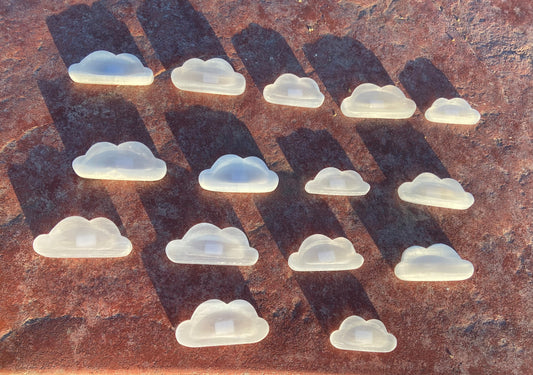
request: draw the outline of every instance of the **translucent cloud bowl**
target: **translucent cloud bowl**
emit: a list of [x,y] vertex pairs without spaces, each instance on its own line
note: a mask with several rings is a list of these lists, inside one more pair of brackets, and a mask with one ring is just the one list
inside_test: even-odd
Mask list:
[[351,242],[347,239],[343,237],[332,239],[326,236],[319,234],[315,234],[306,238],[302,243],[298,251],[290,255],[288,261],[290,268],[296,271],[336,271],[357,269],[362,266],[364,260],[362,256],[356,252]]
[[74,82],[88,84],[117,85],[131,85],[136,86],[149,85],[153,82],[154,78],[152,70],[143,66],[142,63],[136,56],[126,53],[116,55],[107,51],[95,51],[83,59],[80,63],[72,64],[68,70],[69,75]]
[[348,98],[344,99],[341,105],[341,110],[344,115],[348,117],[363,118],[401,119],[411,118],[417,108],[415,102],[407,98],[399,88],[389,85],[382,87],[369,83],[365,83],[358,86]]
[[364,181],[358,173],[352,170],[340,171],[339,169],[332,167],[327,167],[320,171],[313,180],[307,182],[305,186],[306,193],[314,194],[344,196],[359,196],[366,195],[370,189],[370,185]]
[[279,76],[273,84],[268,85],[264,88],[263,95],[267,102],[274,104],[298,107],[317,108],[321,106],[324,100],[324,96],[320,91],[318,84],[313,79],[305,77],[301,78],[293,74],[288,73]]
[[195,58],[188,60],[180,67],[174,69],[171,74],[171,79],[174,86],[182,90],[203,93],[225,95],[239,95],[243,93],[247,84],[243,75],[234,71],[233,67],[226,61],[219,58],[215,58],[205,61]]
[[84,178],[114,180],[147,181],[155,181],[160,180],[165,176],[167,171],[166,164],[163,160],[155,158],[150,149],[141,143],[132,141],[116,145],[106,142],[99,142],[92,145],[85,155],[77,157],[72,164],[73,169],[77,175]]
[[260,159],[256,157],[250,157],[242,158],[236,155],[228,154],[219,158],[210,169],[202,171],[199,176],[199,183],[202,188],[206,190],[222,192],[243,193],[263,193],[270,192],[276,189],[279,181],[277,174],[268,169],[267,165]]
[[57,258],[98,258],[121,257],[128,255],[132,249],[132,244],[127,238],[122,236],[118,228],[111,220],[101,217],[90,220],[77,216],[66,217],[53,228],[49,234],[43,234],[36,237],[33,243],[33,247],[36,252],[43,256]]
[[352,315],[343,321],[339,329],[333,332],[330,336],[330,341],[333,346],[339,349],[346,350],[370,352],[379,352],[383,353],[390,352],[396,348],[397,344],[397,340],[395,336],[387,332],[384,324],[379,320],[375,319],[371,319],[367,321],[357,315]]
[[250,344],[258,342],[264,339],[267,335],[269,331],[269,326],[266,321],[258,316],[254,308],[249,302],[242,300],[235,300],[227,304],[222,301],[216,299],[212,299],[202,303],[196,309],[192,315],[191,319],[183,322],[179,324],[176,330],[176,339],[182,345],[189,347],[203,347],[233,345]]
[[258,259],[258,251],[250,247],[247,236],[238,228],[232,227],[221,229],[212,224],[206,223],[199,223],[189,229],[182,239],[171,241],[166,248],[166,253],[169,259],[176,263],[245,266],[249,266],[255,264]]
[[455,98],[451,99],[439,98],[433,103],[431,107],[426,110],[425,117],[428,121],[442,123],[466,125],[475,125],[480,119],[480,113],[476,110],[472,108],[468,102],[461,98]]
[[474,272],[474,268],[471,262],[462,259],[453,248],[444,244],[434,244],[427,248],[419,246],[411,246],[404,251],[400,262],[394,269],[395,274],[399,279],[407,281],[458,281],[470,278]]
[[412,203],[431,206],[453,209],[459,209],[463,210],[469,208],[474,202],[474,197],[469,193],[465,192],[463,188],[458,181],[450,178],[446,178],[442,179],[431,173],[426,172],[419,175],[411,182],[406,182],[400,185],[398,189],[398,194],[401,200]]

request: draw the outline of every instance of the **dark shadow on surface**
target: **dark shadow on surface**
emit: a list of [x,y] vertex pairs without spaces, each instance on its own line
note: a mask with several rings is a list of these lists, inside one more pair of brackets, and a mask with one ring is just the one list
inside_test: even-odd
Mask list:
[[322,37],[314,43],[304,45],[304,53],[322,81],[330,94],[338,105],[359,85],[363,83],[373,83],[379,86],[394,84],[381,63],[371,50],[367,49],[364,45],[355,39],[350,37],[339,37],[331,35],[327,35]]
[[279,145],[295,174],[307,180],[314,178],[319,171],[327,167],[335,167],[341,170],[354,169],[353,165],[340,144],[333,137],[329,131],[325,130],[314,131],[306,128],[300,128],[288,136],[277,139]]
[[[62,361],[57,357],[66,358],[74,358],[78,355],[77,347],[70,345],[64,345],[73,336],[71,332],[75,332],[82,327],[86,326],[86,319],[81,317],[73,317],[69,315],[53,318],[49,315],[39,318],[26,320],[22,325],[16,327],[0,339],[0,367],[4,370],[13,369],[13,373],[19,372],[23,362],[25,369],[31,369],[56,368],[61,368]],[[43,356],[49,356],[45,362]]]
[[271,29],[264,28],[257,24],[251,23],[248,27],[232,37],[232,42],[239,56],[249,73],[258,89],[262,92],[265,86],[274,82],[282,73],[292,73],[300,77],[307,76],[299,63],[291,49],[281,34]]
[[165,252],[166,245],[172,240],[180,238],[194,225],[203,222],[211,223],[222,228],[232,226],[243,230],[236,214],[227,200],[218,194],[201,190],[196,181],[197,176],[186,170],[168,163],[168,174],[158,185],[142,186],[138,189],[141,201],[150,219],[157,236],[156,241],[145,248],[141,255],[143,262],[169,320],[174,327],[181,321],[188,319],[199,304],[209,299],[217,298],[227,303],[235,299],[245,299],[257,308],[245,281],[238,267],[226,266],[193,265],[175,264],[168,259]]
[[301,128],[288,136],[276,139],[294,172],[295,173],[278,172],[280,182],[278,188],[267,196],[258,196],[255,201],[265,223],[285,258],[297,250],[304,239],[313,234],[320,233],[332,238],[346,236],[339,222],[324,200],[319,197],[311,195],[305,192],[304,188],[306,181],[313,177],[323,168],[327,166],[334,166],[345,169],[351,165],[344,151],[336,153],[326,146],[334,141],[328,131],[324,130],[317,131]]
[[442,178],[449,177],[448,172],[424,138],[423,134],[417,131],[408,123],[391,126],[378,125],[369,121],[357,126],[357,131],[376,162],[385,176],[385,181],[372,185],[369,193],[360,199],[350,199],[353,208],[377,246],[385,260],[393,267],[399,262],[403,250],[412,245],[428,246],[435,243],[451,244],[449,240],[424,206],[416,205],[401,201],[397,194],[397,188],[401,183],[412,180],[422,172],[431,172]]
[[283,256],[287,259],[290,254],[297,251],[303,240],[313,234],[323,234],[331,238],[346,236],[339,222],[324,200],[319,199],[309,196],[304,190],[304,180],[290,173],[279,172],[279,184],[276,190],[266,196],[259,196],[255,199],[255,203],[267,227]]
[[169,112],[165,114],[167,122],[187,160],[192,170],[198,172],[211,167],[218,158],[226,154],[235,154],[242,157],[255,156],[263,159],[262,155],[256,143],[246,125],[229,112],[215,111],[203,106],[193,106],[183,111]]
[[90,53],[99,50],[105,50],[116,54],[123,53],[129,53],[139,57],[145,66],[144,60],[137,46],[126,25],[118,20],[108,11],[101,0],[90,5],[75,5],[58,14],[47,17],[46,22],[55,44],[66,66],[79,62]]
[[[286,137],[276,139],[294,173],[279,173],[280,183],[277,189],[267,197],[256,197],[256,204],[267,227],[285,258],[297,251],[304,239],[313,234],[320,233],[332,238],[347,236],[323,197],[307,194],[304,189],[305,182],[312,178],[323,168],[331,166],[341,169],[353,169],[352,164],[339,143],[325,130],[314,131],[306,128],[301,128]],[[339,327],[343,319],[350,315],[355,314],[371,317],[379,317],[358,280],[349,272],[296,272],[295,277],[324,332],[328,334]]]
[[106,217],[115,223],[124,234],[124,230],[119,216],[111,200],[98,181],[78,178],[72,169],[70,159],[64,152],[60,152],[49,146],[39,145],[30,150],[25,163],[11,165],[8,170],[10,180],[24,214],[26,222],[30,228],[34,236],[49,232],[60,221],[69,216],[77,215],[90,219],[98,217]]
[[358,315],[365,319],[380,319],[378,314],[361,284],[354,275],[347,271],[336,272],[305,272],[295,273],[296,279],[308,302],[310,303],[312,310],[323,330],[328,335],[339,328],[343,320],[352,315]]
[[48,146],[37,146],[31,150],[24,164],[11,166],[8,172],[13,186],[30,228],[35,235],[48,232],[61,220],[68,216],[79,215],[89,219],[100,216],[107,217],[121,227],[121,221],[110,198],[98,180],[84,179],[76,176],[71,166],[72,161],[75,157],[85,154],[94,143],[104,141],[117,144],[127,141],[141,141],[157,155],[154,145],[134,105],[118,95],[108,92],[90,92],[72,83],[66,76],[52,81],[38,81],[38,85],[65,149],[60,152]]
[[[372,120],[357,126],[358,132],[386,178],[384,182],[377,184],[371,184],[370,192],[363,197],[349,198],[357,215],[376,244],[385,260],[392,266],[398,262],[404,249],[412,245],[428,245],[439,242],[449,243],[448,239],[426,210],[421,206],[401,202],[397,196],[396,189],[403,182],[414,179],[421,172],[432,172],[442,178],[450,176],[421,133],[413,129],[408,123],[385,126],[377,124]],[[313,131],[306,129],[300,129],[286,137],[278,140],[280,147],[296,175],[301,177],[301,188],[323,168],[331,166],[341,169],[355,169],[339,142],[327,130]],[[306,195],[317,202],[325,202],[318,196]],[[304,196],[308,193],[302,192]]]
[[223,194],[202,190],[197,182],[199,172],[210,167],[222,155],[232,153],[241,156],[256,156],[262,158],[260,151],[246,126],[231,113],[212,110],[201,106],[193,106],[181,111],[169,112],[165,114],[167,122],[192,171],[167,163],[168,173],[159,185],[139,187],[140,198],[157,234],[157,241],[143,250],[142,258],[162,304],[172,324],[176,325],[179,320],[189,319],[191,314],[198,305],[208,299],[217,298],[227,302],[236,299],[244,299],[256,305],[246,283],[237,267],[189,265],[174,264],[166,257],[165,246],[172,240],[180,238],[194,225],[205,221],[223,227],[234,226],[242,230],[241,223],[229,202]]
[[426,172],[430,172],[435,174],[441,178],[449,177],[449,174],[440,160],[426,140],[424,134],[414,129],[409,122],[404,122],[397,124],[388,126],[388,125],[377,124],[373,121],[369,120],[356,126],[357,131],[382,172],[390,184],[399,186],[403,182],[412,180],[421,173]]
[[144,248],[141,257],[160,301],[171,324],[174,328],[181,322],[189,319],[196,308],[202,303],[210,299],[219,299],[226,303],[230,302],[236,299],[242,299],[251,303],[257,311],[257,306],[238,267],[223,266],[174,264],[167,258],[164,250],[169,241],[158,237],[157,241]]
[[64,77],[50,81],[38,81],[39,88],[63,143],[68,156],[73,159],[77,156],[82,155],[95,143],[104,141],[116,144],[128,141],[138,141],[146,145],[157,157],[157,152],[150,136],[134,104],[111,91],[89,90],[82,85],[73,84],[68,78]]
[[145,32],[160,61],[166,69],[176,66],[193,57],[205,60],[209,58],[218,57],[227,58],[224,50],[213,30],[205,17],[193,8],[189,1],[183,0],[145,0],[137,11],[137,17]]
[[428,109],[435,100],[441,97],[449,99],[460,96],[455,88],[443,73],[431,63],[431,61],[425,58],[417,58],[406,63],[405,67],[399,76],[400,81],[410,96],[415,102],[418,108],[423,112]]

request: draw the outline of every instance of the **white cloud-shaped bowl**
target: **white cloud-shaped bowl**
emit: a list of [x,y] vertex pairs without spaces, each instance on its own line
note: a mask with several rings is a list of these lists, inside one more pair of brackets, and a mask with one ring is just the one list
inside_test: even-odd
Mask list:
[[444,244],[435,244],[427,248],[416,246],[412,246],[408,248],[403,252],[401,260],[396,266],[394,272],[399,279],[407,281],[456,281],[468,279],[473,275],[474,268],[471,262],[462,259],[454,249]]
[[141,143],[132,141],[116,145],[106,142],[100,142],[92,145],[85,155],[77,157],[72,163],[72,167],[77,175],[84,178],[96,179],[119,180],[144,181],[154,181],[162,179],[166,174],[167,170],[165,161],[155,158],[150,149]]
[[439,98],[432,105],[425,113],[425,117],[428,121],[442,123],[468,125],[475,125],[480,119],[480,113],[476,110],[472,108],[468,102],[461,98],[455,98],[451,99]]
[[468,209],[474,202],[474,197],[469,193],[465,192],[462,186],[456,180],[449,178],[442,179],[431,173],[426,172],[419,175],[411,182],[406,182],[400,185],[398,189],[398,196],[404,201],[417,204],[439,207],[454,209]]
[[236,155],[228,154],[219,158],[210,169],[202,171],[199,176],[199,183],[202,188],[206,190],[222,192],[249,193],[261,193],[270,192],[276,189],[279,179],[276,173],[270,170],[262,160],[256,157],[250,157],[242,158]]
[[266,321],[258,316],[254,308],[249,302],[242,300],[235,300],[227,304],[222,301],[216,299],[212,299],[202,303],[196,308],[190,320],[185,321],[179,324],[176,330],[176,339],[182,345],[189,347],[202,347],[232,345],[256,343],[264,339],[267,335],[269,331],[269,326]]
[[386,328],[380,320],[375,319],[371,319],[367,321],[357,315],[352,315],[343,321],[339,329],[333,332],[330,336],[330,341],[333,346],[339,349],[348,350],[370,352],[390,352],[395,349],[397,345],[397,341],[395,336],[387,332]]
[[291,254],[288,260],[289,267],[295,271],[336,271],[357,269],[362,266],[364,260],[362,256],[356,252],[351,242],[347,239],[343,237],[332,239],[326,236],[319,234],[314,234],[305,239],[300,246],[298,252]]
[[189,229],[182,239],[171,241],[166,248],[166,253],[169,259],[175,263],[192,264],[226,265],[241,266],[247,266],[255,264],[258,259],[258,252],[249,246],[248,240],[245,234],[239,229],[234,227],[230,227],[222,229],[210,223],[199,223]]
[[314,194],[348,196],[361,196],[367,194],[370,189],[370,185],[364,181],[357,171],[350,170],[340,171],[339,169],[332,167],[327,167],[320,171],[313,180],[307,182],[305,186],[306,193]]
[[68,69],[69,75],[74,82],[88,84],[119,85],[131,85],[136,86],[149,85],[153,82],[154,78],[152,70],[143,66],[141,61],[134,55],[126,53],[116,55],[107,51],[95,51],[87,56],[79,63],[72,64]]
[[230,95],[239,95],[243,93],[247,84],[243,75],[234,71],[233,67],[226,60],[219,58],[215,58],[205,61],[197,58],[193,58],[188,60],[180,67],[174,69],[171,74],[171,79],[174,85],[181,90],[211,94]]
[[293,74],[287,73],[279,76],[273,84],[268,85],[264,88],[263,95],[266,101],[270,103],[275,104],[299,107],[313,108],[317,108],[321,106],[324,100],[324,96],[320,91],[318,84],[313,79],[305,77],[301,78]]
[[401,119],[412,117],[416,109],[415,102],[405,97],[402,91],[395,86],[389,85],[382,87],[369,83],[365,83],[358,86],[348,98],[345,98],[341,104],[341,110],[344,115],[348,117],[363,118]]
[[66,217],[53,228],[49,234],[43,234],[36,237],[33,243],[33,247],[36,252],[43,256],[57,258],[98,258],[121,257],[128,255],[132,249],[132,243],[125,237],[121,236],[120,232],[117,227],[111,220],[102,217],[89,220],[78,216]]

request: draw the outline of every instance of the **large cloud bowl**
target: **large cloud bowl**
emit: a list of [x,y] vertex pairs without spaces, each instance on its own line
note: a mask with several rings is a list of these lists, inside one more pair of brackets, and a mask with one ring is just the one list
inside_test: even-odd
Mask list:
[[99,142],[91,146],[85,155],[77,157],[72,163],[72,167],[77,175],[84,178],[95,179],[115,180],[138,181],[155,181],[160,180],[166,175],[167,169],[166,164],[163,160],[155,158],[150,149],[140,142],[131,141],[117,145],[107,142]]
[[396,266],[394,270],[396,276],[400,279],[406,281],[458,281],[465,280],[471,277],[475,271],[472,263],[461,258],[454,249],[444,244],[435,244],[427,248],[419,246],[412,246],[408,248],[403,252],[401,260]]
[[350,170],[340,171],[339,169],[332,167],[328,167],[323,169],[317,174],[315,178],[307,182],[305,186],[305,191],[311,194],[342,196],[359,196],[366,195],[370,189],[370,185],[364,181],[360,175],[356,171]]
[[396,348],[397,344],[397,340],[395,336],[387,332],[385,325],[379,320],[375,319],[371,319],[367,321],[357,315],[352,315],[344,320],[338,330],[334,331],[330,336],[330,341],[333,346],[339,349],[345,350],[383,353],[390,352]]
[[138,86],[149,85],[153,82],[154,78],[152,70],[142,65],[142,63],[136,56],[126,53],[116,55],[107,51],[95,51],[83,59],[80,63],[72,64],[68,70],[69,75],[74,82],[88,84],[113,85],[123,85]]
[[335,271],[352,270],[361,267],[364,261],[363,257],[355,251],[352,243],[347,239],[343,237],[332,239],[326,236],[319,234],[315,234],[306,238],[300,246],[298,252],[294,253],[289,256],[288,263],[291,269],[295,271]]
[[115,224],[109,219],[100,217],[90,220],[78,216],[66,217],[61,221],[47,234],[42,234],[35,238],[33,245],[34,251],[43,256],[55,258],[99,258],[122,257],[128,255],[132,249],[132,243],[125,237],[121,236],[120,232]]
[[432,105],[425,113],[425,118],[429,121],[439,123],[443,123],[465,125],[475,125],[480,119],[480,113],[476,110],[472,108],[468,102],[461,98],[455,98],[451,99],[439,98]]
[[166,250],[167,257],[172,261],[176,263],[187,264],[203,264],[218,265],[241,266],[249,266],[255,264],[258,259],[258,251],[250,247],[247,237],[239,228],[231,227],[221,229],[214,225],[209,223],[199,223],[189,229],[182,239],[172,241],[167,245]]
[[266,193],[275,190],[279,182],[279,179],[276,173],[270,170],[262,160],[256,157],[250,157],[242,158],[236,155],[228,154],[219,158],[210,169],[202,171],[199,176],[199,183],[202,188],[206,190],[221,192],[242,193]]
[[243,93],[246,86],[246,82],[243,75],[234,71],[233,67],[226,61],[220,58],[214,58],[206,61],[196,58],[188,60],[180,67],[174,69],[171,74],[171,79],[174,86],[182,90],[201,93],[225,95],[237,96]]
[[442,179],[431,173],[426,172],[419,175],[411,182],[406,182],[400,185],[398,189],[398,194],[401,200],[416,204],[445,208],[462,210],[467,209],[474,203],[474,198],[472,194],[465,191],[458,181],[450,178],[444,178]]
[[324,96],[320,91],[318,84],[313,79],[306,77],[301,78],[293,74],[287,73],[278,77],[274,83],[266,86],[263,91],[263,95],[266,101],[273,104],[283,105],[296,107],[317,108],[321,106],[324,100]]
[[358,86],[348,98],[344,99],[341,105],[341,111],[346,117],[363,118],[400,119],[405,119],[411,117],[417,108],[415,102],[407,98],[400,89],[392,85],[381,87],[370,83],[366,83]]
[[267,335],[269,331],[269,326],[265,319],[258,317],[257,313],[253,307],[249,302],[242,300],[235,300],[227,304],[219,300],[213,299],[202,303],[196,309],[192,315],[191,319],[183,322],[179,324],[176,330],[176,339],[182,345],[189,347],[205,347],[249,344],[256,343],[264,339]]

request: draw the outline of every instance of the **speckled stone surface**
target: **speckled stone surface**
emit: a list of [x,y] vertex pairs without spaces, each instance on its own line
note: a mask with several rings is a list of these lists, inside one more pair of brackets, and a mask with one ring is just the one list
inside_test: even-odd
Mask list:
[[[211,0],[79,1],[4,0],[0,4],[0,228],[0,371],[59,373],[92,372],[157,374],[170,373],[524,374],[531,370],[533,344],[532,224],[533,220],[532,75],[533,10],[531,1],[341,1],[215,1]],[[194,349],[178,345],[173,332],[178,323],[189,318],[198,304],[210,298],[248,300],[270,325],[270,334],[260,344]],[[123,259],[48,259],[32,251],[33,237],[50,231],[56,223],[68,215],[110,218],[133,243],[133,252]],[[172,264],[163,251],[168,241],[182,237],[191,226],[203,221],[242,229],[261,256],[255,266],[231,268]],[[140,140],[169,165],[167,177],[156,183],[87,180],[77,177],[69,164],[97,141],[119,142]],[[225,153],[261,157],[280,177],[280,185],[274,193],[234,195],[204,191],[197,184],[198,174]],[[446,243],[475,265],[474,277],[463,282],[411,283],[399,281],[392,272],[405,248],[412,245],[426,246],[438,242]],[[155,84],[145,87],[88,86],[71,82],[66,67],[98,49],[132,53],[155,72]],[[238,97],[209,96],[177,90],[170,81],[170,70],[192,57],[227,59],[247,80],[246,92]],[[290,270],[286,259],[311,233],[348,237],[366,262],[355,271],[301,274]],[[366,82],[398,85],[419,107],[409,120],[360,120],[343,117],[338,106],[356,85]],[[469,210],[459,211],[417,206],[400,201],[395,191],[401,182],[411,180],[423,171],[457,179],[477,200]],[[399,341],[392,353],[380,354],[339,351],[329,344],[329,335],[349,315],[380,319]],[[327,98],[317,110],[275,106],[262,100],[262,89],[285,72],[313,78]],[[326,166],[357,170],[372,187],[367,196],[355,198],[312,196],[304,192],[304,184]],[[440,96],[465,98],[483,116],[477,125],[469,127],[428,123],[422,113]]]

